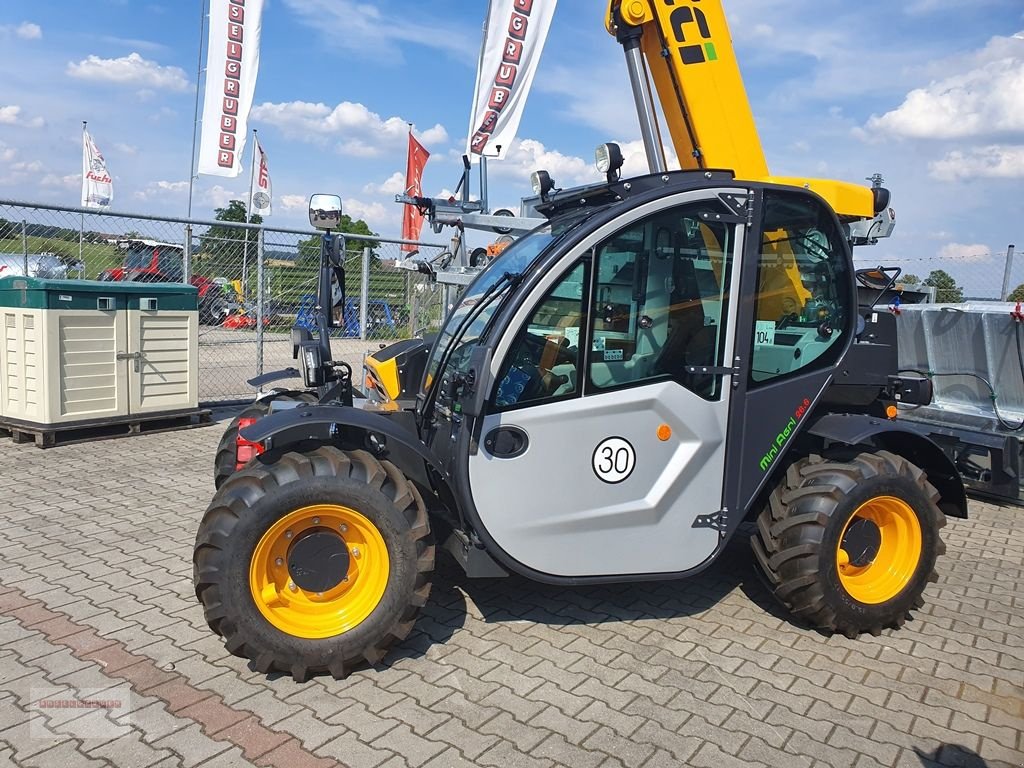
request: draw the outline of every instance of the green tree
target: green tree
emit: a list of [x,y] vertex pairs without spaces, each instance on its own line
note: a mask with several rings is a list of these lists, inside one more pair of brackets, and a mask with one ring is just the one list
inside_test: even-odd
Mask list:
[[[376,241],[361,240],[354,236],[362,235],[377,236],[363,219],[353,220],[348,214],[343,214],[339,231],[346,235],[345,251],[349,253],[360,253],[366,248],[370,248],[374,255],[378,245]],[[304,265],[317,264],[319,260],[321,243],[321,235],[314,235],[298,244],[298,263]],[[379,260],[375,259],[371,261],[371,269],[379,264]]]
[[923,284],[937,289],[936,301],[939,303],[959,303],[963,301],[964,297],[962,288],[958,286],[954,278],[943,270],[933,270],[925,280]]
[[1007,300],[1014,302],[1024,302],[1024,283],[1016,287],[1009,295]]
[[921,278],[916,275],[912,274],[907,274],[901,277],[900,282],[910,285],[920,285],[922,281],[921,282]]
[[[222,276],[231,279],[242,278],[245,270],[246,243],[248,240],[248,266],[251,271],[255,267],[257,234],[251,230],[246,237],[246,230],[232,227],[215,225],[210,227],[205,234],[200,237],[200,268],[207,277]],[[215,220],[232,223],[246,223],[246,204],[240,200],[231,200],[227,207],[215,209]],[[250,224],[260,224],[264,221],[261,216],[253,214],[249,219]]]

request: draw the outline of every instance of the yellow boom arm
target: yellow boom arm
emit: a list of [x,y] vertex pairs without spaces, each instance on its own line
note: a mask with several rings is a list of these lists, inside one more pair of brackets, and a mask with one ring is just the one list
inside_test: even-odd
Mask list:
[[873,192],[870,188],[841,181],[774,177],[770,174],[743,81],[721,0],[610,0],[605,26],[622,41],[639,33],[639,45],[655,88],[682,169],[730,169],[741,179],[808,187],[826,199],[842,219],[869,219],[875,216]]

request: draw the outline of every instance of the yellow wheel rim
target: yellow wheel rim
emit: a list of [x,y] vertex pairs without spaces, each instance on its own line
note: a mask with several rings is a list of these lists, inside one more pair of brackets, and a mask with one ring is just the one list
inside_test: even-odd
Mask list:
[[[390,567],[386,543],[378,529],[370,520],[350,508],[334,505],[315,505],[296,510],[280,519],[263,536],[252,554],[249,577],[252,597],[261,614],[276,628],[292,636],[310,639],[321,639],[336,636],[353,629],[370,616],[381,600],[387,587]],[[319,592],[302,588],[300,584],[310,581],[290,572],[297,545],[312,536],[329,543],[335,549],[347,554],[348,564],[339,574],[338,583]]]
[[920,561],[922,546],[922,534],[920,522],[912,507],[900,499],[885,496],[874,498],[863,504],[854,512],[844,529],[837,552],[837,565],[840,582],[850,597],[864,604],[880,604],[892,599],[902,592],[912,579]]

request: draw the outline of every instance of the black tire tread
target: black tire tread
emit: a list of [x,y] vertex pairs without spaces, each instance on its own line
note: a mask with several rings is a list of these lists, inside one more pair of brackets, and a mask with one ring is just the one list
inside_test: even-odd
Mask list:
[[220,488],[226,479],[236,472],[236,455],[235,446],[238,433],[238,426],[241,418],[262,417],[268,413],[272,402],[278,400],[298,400],[311,404],[317,403],[318,399],[316,393],[310,392],[289,391],[270,395],[255,402],[248,406],[230,422],[219,441],[214,461],[214,484],[216,489]]
[[[854,638],[863,630],[877,636],[885,627],[879,624],[856,626],[842,619],[826,600],[820,576],[822,535],[831,515],[850,489],[870,478],[899,475],[915,483],[928,501],[928,511],[932,519],[923,523],[941,529],[947,522],[938,507],[939,493],[928,481],[923,471],[903,457],[886,451],[867,452],[853,449],[827,457],[812,455],[794,462],[772,492],[757,520],[757,528],[751,539],[755,560],[766,576],[768,586],[774,595],[796,618],[816,628]],[[887,625],[899,628],[909,615],[905,613],[894,617]],[[939,537],[937,547],[938,556],[945,552],[945,546]],[[914,599],[913,608],[920,608],[924,603],[920,596]],[[927,581],[938,580],[933,568]]]
[[[313,675],[326,672],[340,680],[362,662],[377,664],[394,644],[406,638],[431,590],[435,553],[425,504],[416,486],[392,463],[374,457],[366,451],[346,451],[330,446],[321,446],[304,453],[288,453],[268,465],[256,463],[231,477],[215,497],[200,526],[193,557],[195,593],[204,610],[204,616],[211,630],[223,638],[229,653],[252,660],[256,670],[266,674],[276,669],[290,674],[299,683]],[[336,476],[356,480],[378,490],[392,502],[409,523],[408,535],[415,543],[417,556],[415,586],[399,617],[376,644],[361,650],[357,658],[330,658],[318,664],[301,658],[278,658],[268,649],[261,647],[257,639],[242,636],[222,604],[219,586],[222,580],[238,578],[237,574],[222,574],[216,564],[229,544],[233,530],[248,507],[273,488],[295,481],[296,476]]]

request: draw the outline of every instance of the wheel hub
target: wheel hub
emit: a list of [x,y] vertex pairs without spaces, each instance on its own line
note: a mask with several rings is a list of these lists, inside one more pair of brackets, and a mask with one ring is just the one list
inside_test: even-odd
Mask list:
[[349,570],[350,557],[346,542],[338,535],[325,529],[314,529],[301,535],[290,548],[288,556],[288,564],[289,574],[296,585],[303,590],[314,593],[325,593],[341,584]]
[[869,565],[874,561],[879,551],[882,539],[879,527],[872,519],[859,518],[850,523],[839,547],[848,554],[850,566],[859,568]]
[[877,496],[863,503],[853,512],[842,534],[835,554],[839,580],[848,595],[855,600],[866,605],[879,605],[896,597],[911,583],[920,563],[923,550],[923,537],[921,523],[913,507],[905,500],[889,496]]
[[387,546],[382,534],[372,520],[349,507],[332,504],[315,504],[283,514],[263,535],[251,555],[249,581],[253,601],[265,619],[277,629],[291,636],[312,639],[335,637],[356,627],[370,616],[382,600],[389,581],[390,563]]

